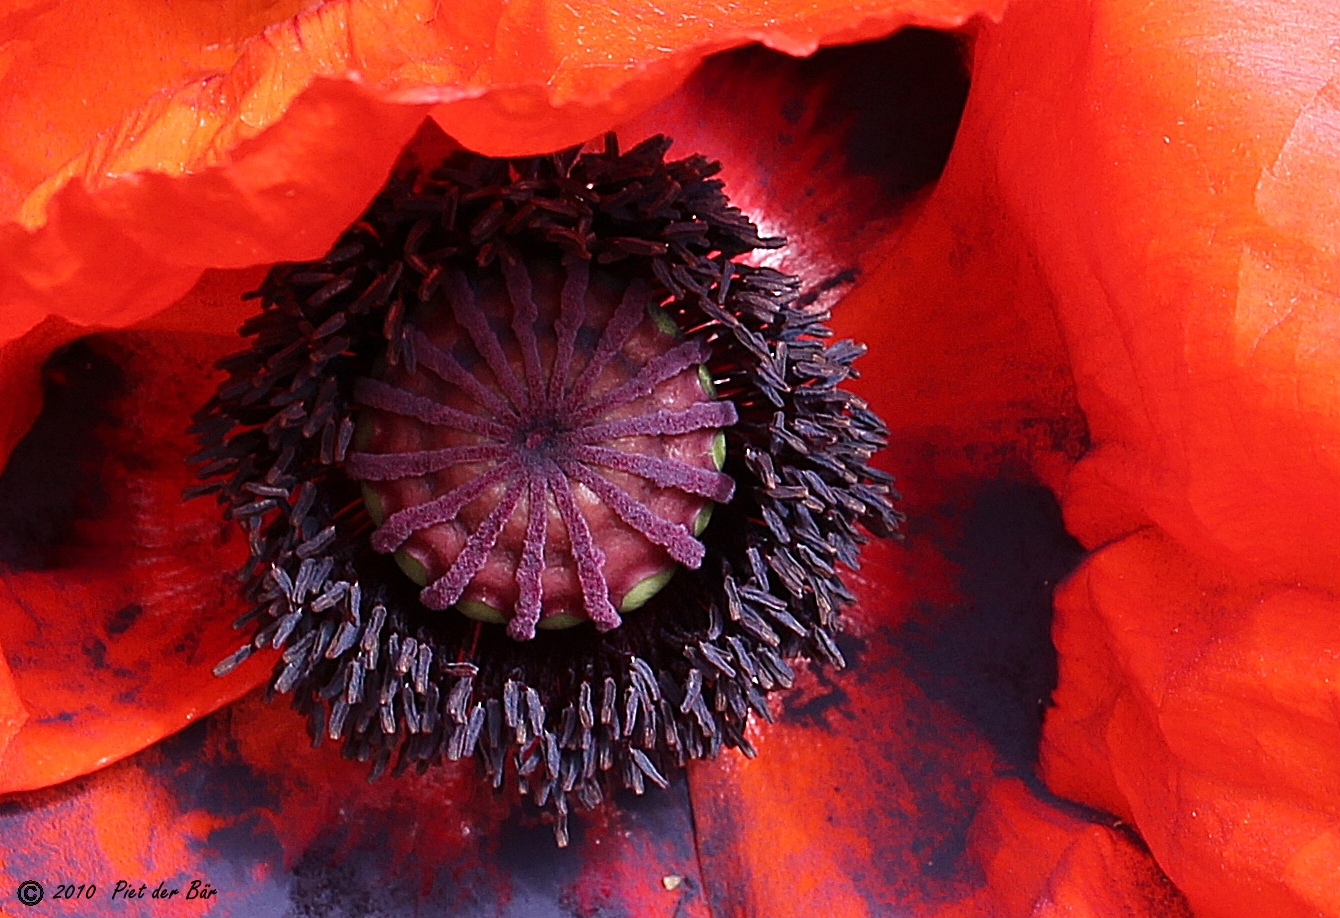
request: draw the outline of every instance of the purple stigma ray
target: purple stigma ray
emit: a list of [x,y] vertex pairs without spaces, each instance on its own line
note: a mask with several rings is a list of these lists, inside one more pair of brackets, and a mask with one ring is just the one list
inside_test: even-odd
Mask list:
[[520,346],[528,394],[528,404],[533,407],[542,403],[544,398],[544,384],[540,353],[534,327],[538,320],[538,309],[534,300],[530,277],[524,266],[517,261],[515,256],[510,254],[502,259],[505,283],[513,306],[512,330]]
[[568,532],[578,570],[578,575],[588,616],[599,631],[607,631],[619,626],[622,620],[610,601],[608,585],[603,572],[605,555],[594,542],[586,522],[576,505],[570,482],[557,465],[550,463],[548,467],[548,483]]
[[[631,437],[673,437],[735,424],[738,413],[731,402],[697,401],[680,410],[657,407],[629,417],[606,420],[611,412],[655,396],[659,386],[692,372],[695,397],[707,396],[696,383],[696,370],[711,354],[703,340],[676,341],[647,325],[645,345],[659,340],[665,349],[618,370],[616,360],[648,318],[651,286],[635,279],[608,309],[597,343],[579,348],[578,341],[592,314],[590,265],[582,260],[568,259],[557,304],[551,302],[553,357],[542,354],[536,287],[524,263],[511,254],[499,254],[505,301],[510,301],[511,323],[493,321],[463,272],[451,269],[442,280],[451,316],[465,335],[442,344],[412,324],[406,333],[423,368],[437,380],[426,391],[452,390],[454,408],[418,391],[409,366],[395,384],[367,378],[356,383],[355,394],[361,405],[450,431],[445,448],[351,453],[345,467],[350,477],[367,482],[395,482],[446,474],[432,486],[447,493],[392,512],[372,534],[371,544],[379,553],[396,551],[417,533],[459,519],[466,507],[500,484],[503,495],[471,532],[454,558],[438,558],[433,582],[419,593],[422,604],[440,610],[461,601],[491,558],[513,557],[516,592],[506,631],[515,640],[530,640],[545,615],[545,570],[552,509],[566,530],[574,580],[561,602],[580,602],[586,617],[602,632],[622,623],[615,604],[630,585],[620,579],[616,592],[606,572],[607,558],[582,507],[603,504],[626,527],[674,561],[696,570],[706,553],[685,519],[668,519],[596,469],[603,468],[640,478],[649,492],[670,490],[723,503],[734,495],[734,480],[713,468],[613,447],[613,441]],[[472,463],[493,463],[463,483],[455,467]],[[606,372],[615,373],[614,384],[595,397],[589,393]],[[473,362],[453,350],[468,340],[478,357]],[[526,513],[523,537],[510,524],[518,512]],[[504,531],[511,532],[504,554],[495,552]],[[622,554],[620,562],[638,567],[638,554]],[[694,505],[677,502],[677,512],[695,514]]]
[[641,369],[636,376],[612,389],[604,395],[587,403],[574,412],[574,422],[584,423],[598,416],[611,407],[629,402],[652,392],[656,385],[672,378],[691,366],[703,363],[710,355],[710,348],[702,341],[694,340],[679,345],[670,351],[652,360]]
[[457,270],[450,270],[447,275],[446,288],[455,317],[465,328],[476,348],[485,359],[500,388],[518,411],[523,412],[528,408],[527,396],[504,353],[496,335],[489,326],[488,318],[478,305],[475,294],[464,274]]
[[542,613],[542,580],[545,567],[544,550],[547,534],[548,513],[545,478],[541,475],[530,474],[528,484],[528,522],[524,549],[518,564],[516,575],[519,588],[519,595],[515,616],[508,622],[508,634],[515,640],[529,640],[533,638]]
[[589,361],[570,389],[565,404],[571,409],[578,408],[590,387],[604,368],[615,355],[644,318],[646,307],[650,301],[650,292],[646,285],[639,281],[634,281],[627,289],[613,317],[605,328],[597,346]]
[[507,428],[497,422],[443,405],[424,397],[373,379],[359,379],[355,386],[355,397],[362,405],[412,418],[434,426],[448,427],[501,440],[508,434]]
[[496,416],[512,420],[518,419],[518,415],[509,404],[462,367],[452,355],[436,346],[415,327],[407,337],[408,341],[412,342],[419,361],[445,382],[461,387],[473,398]]
[[357,479],[383,481],[422,476],[443,470],[457,464],[505,459],[511,453],[507,446],[499,444],[487,444],[476,446],[452,447],[441,449],[382,454],[358,453],[351,455],[346,461],[346,468],[349,474]]
[[466,588],[485,563],[491,550],[496,543],[506,522],[516,508],[526,482],[523,476],[517,475],[509,484],[502,498],[471,536],[447,573],[421,592],[420,599],[428,608],[445,609],[458,601]]
[[519,457],[512,457],[502,464],[476,477],[435,500],[407,508],[392,515],[371,535],[371,545],[379,552],[388,553],[397,550],[414,532],[455,519],[463,508],[489,488],[515,474],[523,466]]
[[579,461],[633,474],[653,482],[661,487],[673,488],[708,498],[719,503],[728,502],[733,494],[735,484],[729,476],[673,460],[625,452],[607,447],[577,446],[572,449],[570,456]]
[[557,342],[554,366],[551,375],[546,407],[553,408],[562,403],[566,396],[566,386],[574,353],[575,340],[586,313],[585,297],[589,284],[589,262],[577,259],[567,262],[567,274],[560,301],[560,314],[555,327]]
[[691,569],[700,567],[706,549],[683,525],[665,520],[651,512],[646,506],[604,477],[578,462],[565,461],[561,463],[566,473],[589,488],[616,511],[622,520],[656,544],[666,549],[673,559]]
[[734,405],[728,402],[705,402],[696,404],[682,411],[660,409],[655,412],[581,428],[572,434],[572,442],[582,444],[589,444],[639,435],[677,435],[703,429],[729,426],[738,420]]

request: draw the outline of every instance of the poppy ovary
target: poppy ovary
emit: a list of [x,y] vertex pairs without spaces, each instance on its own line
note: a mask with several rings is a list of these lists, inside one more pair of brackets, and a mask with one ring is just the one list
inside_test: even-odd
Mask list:
[[428,609],[456,608],[471,618],[507,624],[509,636],[528,641],[539,628],[565,628],[590,620],[602,632],[620,625],[620,613],[638,609],[667,583],[679,564],[696,570],[705,555],[699,536],[714,503],[730,500],[735,483],[723,473],[724,428],[739,419],[732,403],[714,401],[704,341],[685,338],[643,278],[626,279],[581,260],[527,259],[503,258],[500,272],[449,270],[435,297],[407,317],[409,347],[396,364],[356,383],[360,426],[345,471],[362,484],[365,505],[377,528],[370,538],[374,550],[393,553],[403,572],[423,588],[419,599]]

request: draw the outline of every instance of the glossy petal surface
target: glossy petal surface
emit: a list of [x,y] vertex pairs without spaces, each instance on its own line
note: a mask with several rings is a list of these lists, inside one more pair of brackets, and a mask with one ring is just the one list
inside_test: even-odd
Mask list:
[[1130,819],[1200,916],[1336,914],[1335,791],[1334,623],[1340,544],[1340,402],[1336,402],[1340,286],[1335,283],[1334,154],[1337,13],[1330,5],[1286,2],[1091,3],[1066,6],[1022,3],[978,45],[975,121],[998,166],[1001,197],[1052,288],[1076,384],[1094,442],[1061,491],[1068,527],[1094,554],[1057,599],[1060,687],[1044,738],[1043,771],[1053,790]]

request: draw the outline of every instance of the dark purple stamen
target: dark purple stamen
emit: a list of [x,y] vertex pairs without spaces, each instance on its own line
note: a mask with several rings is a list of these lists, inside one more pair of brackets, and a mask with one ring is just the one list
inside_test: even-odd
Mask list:
[[[465,599],[491,607],[498,603],[498,581],[510,581],[505,616],[513,638],[528,639],[547,615],[580,614],[605,631],[622,622],[615,608],[636,584],[672,561],[697,569],[705,554],[691,527],[708,501],[729,502],[735,485],[712,461],[712,437],[738,418],[732,403],[710,401],[696,374],[711,352],[702,340],[676,341],[650,316],[651,288],[640,279],[624,284],[611,275],[602,276],[600,291],[593,291],[588,263],[570,259],[560,288],[550,268],[538,285],[517,255],[502,259],[502,284],[511,317],[505,324],[489,314],[499,311],[462,271],[452,271],[443,279],[439,318],[427,317],[405,334],[428,377],[407,366],[388,371],[386,380],[362,379],[354,395],[377,418],[370,448],[388,447],[387,451],[353,453],[346,466],[390,511],[370,540],[378,552],[406,548],[432,579],[419,595],[425,607],[441,610]],[[681,492],[670,519],[658,513],[647,501],[665,490]],[[566,586],[545,574],[557,568],[569,578]],[[643,480],[641,498],[627,490],[635,479]],[[566,533],[566,548],[550,537],[557,531]],[[428,497],[419,480],[443,494]],[[448,526],[415,541],[416,533]],[[517,514],[525,523],[509,526]],[[593,533],[592,518],[603,520]]]

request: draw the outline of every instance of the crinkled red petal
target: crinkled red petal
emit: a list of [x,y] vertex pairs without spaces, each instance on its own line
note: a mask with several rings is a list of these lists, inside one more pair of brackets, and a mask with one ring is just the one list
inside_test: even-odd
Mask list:
[[1335,9],[1291,0],[1162,0],[1151,5],[1103,0],[1059,7],[1029,0],[982,33],[963,140],[988,149],[1011,228],[1038,261],[1051,288],[1093,443],[1060,492],[1069,527],[1094,554],[1058,596],[1056,637],[1061,681],[1044,740],[1044,775],[1059,793],[1117,813],[1135,827],[1199,916],[1221,918],[1249,913],[1294,916],[1340,913],[1336,750],[1340,744],[1335,662],[1340,585],[1340,395],[1340,295],[1335,142],[1340,123]]
[[[873,39],[908,24],[956,25],[977,14],[1000,15],[1004,0],[902,0],[898,2],[748,3],[717,10],[684,1],[653,8],[633,1],[580,10],[567,4],[498,4],[333,0],[305,10],[244,6],[228,21],[190,4],[160,11],[161,62],[141,65],[140,46],[107,22],[144,30],[140,4],[124,10],[74,1],[11,14],[5,21],[15,58],[8,66],[7,140],[0,149],[0,293],[7,305],[0,343],[19,336],[51,314],[81,324],[125,326],[154,313],[183,293],[203,269],[317,257],[368,202],[428,109],[460,142],[493,156],[546,152],[589,139],[664,97],[710,53],[758,40],[793,53],[810,53],[820,45]],[[126,82],[104,93],[99,85],[128,60]],[[61,62],[82,54],[72,85]],[[71,35],[64,43],[50,37],[61,28]]]
[[44,368],[45,405],[34,425],[12,454],[0,480],[0,642],[5,648],[14,695],[27,718],[0,753],[0,793],[40,787],[88,772],[153,743],[244,693],[264,676],[272,662],[266,654],[222,680],[208,674],[239,643],[230,623],[243,609],[232,572],[247,556],[240,536],[207,500],[183,504],[180,490],[194,481],[184,458],[194,447],[184,428],[187,418],[217,384],[212,362],[235,347],[233,339],[189,333],[121,332],[77,340],[52,356]]

